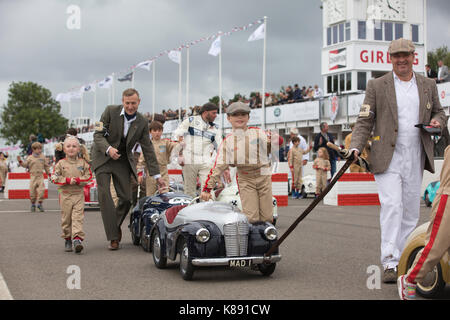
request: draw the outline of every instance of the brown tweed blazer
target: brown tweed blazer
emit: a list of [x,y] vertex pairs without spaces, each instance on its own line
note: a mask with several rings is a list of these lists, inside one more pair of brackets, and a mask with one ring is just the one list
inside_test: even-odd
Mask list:
[[[368,82],[365,98],[352,135],[350,149],[356,149],[360,151],[364,149],[373,129],[374,137],[372,143],[371,151],[369,156],[371,172],[376,174],[384,172],[389,166],[392,159],[396,143],[398,128],[398,109],[397,105],[393,73],[391,72],[377,79],[373,79]],[[434,80],[428,79],[416,73],[415,74],[419,93],[420,107],[419,123],[429,124],[432,119],[438,120],[442,127],[447,125],[446,120],[446,116],[440,103],[436,84]],[[425,169],[434,173],[433,142],[429,134],[421,129],[421,140],[425,154]]]

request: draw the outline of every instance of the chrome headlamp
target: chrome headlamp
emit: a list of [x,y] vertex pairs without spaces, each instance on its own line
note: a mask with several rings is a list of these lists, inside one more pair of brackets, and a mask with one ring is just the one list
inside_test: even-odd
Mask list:
[[210,238],[210,232],[205,228],[200,228],[196,233],[196,240],[201,243],[206,243]]
[[264,230],[264,234],[267,239],[271,241],[276,240],[277,238],[278,233],[275,227],[273,226],[269,226]]
[[160,215],[158,214],[160,213],[153,213],[152,215],[151,213],[150,220],[154,225],[158,220]]

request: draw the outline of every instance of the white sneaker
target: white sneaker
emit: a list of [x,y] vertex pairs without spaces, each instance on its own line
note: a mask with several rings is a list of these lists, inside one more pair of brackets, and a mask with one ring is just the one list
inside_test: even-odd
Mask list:
[[406,275],[401,275],[403,276],[398,277],[397,281],[398,291],[399,296],[401,300],[410,300],[415,299],[416,295],[416,284],[407,282],[406,277]]

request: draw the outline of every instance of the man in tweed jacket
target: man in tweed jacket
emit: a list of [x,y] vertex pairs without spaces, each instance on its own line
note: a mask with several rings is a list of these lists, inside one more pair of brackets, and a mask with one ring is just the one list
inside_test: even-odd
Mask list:
[[430,134],[414,126],[419,123],[443,128],[446,124],[446,116],[440,104],[435,82],[413,72],[414,53],[415,47],[410,40],[398,39],[391,42],[389,50],[393,67],[393,71],[377,79],[369,81],[364,102],[361,108],[353,133],[350,148],[355,154],[359,154],[364,148],[373,129],[373,136],[370,157],[370,168],[376,179],[381,206],[380,215],[381,237],[381,262],[385,270],[384,283],[395,283],[397,277],[396,268],[407,237],[415,227],[419,218],[421,185],[424,169],[434,173],[433,143]]

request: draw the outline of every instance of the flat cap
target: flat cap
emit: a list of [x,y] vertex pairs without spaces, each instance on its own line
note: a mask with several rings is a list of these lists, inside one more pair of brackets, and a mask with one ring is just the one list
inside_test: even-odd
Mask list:
[[291,128],[290,131],[291,134],[298,134],[299,133],[297,128]]
[[237,101],[239,102],[235,102],[229,105],[227,109],[227,114],[230,115],[234,114],[238,112],[250,113],[251,110],[249,106],[247,104]]
[[389,50],[388,50],[390,55],[401,52],[406,52],[410,53],[415,51],[415,47],[412,41],[407,39],[401,38],[399,38],[399,39],[391,41],[390,45],[389,46]]

